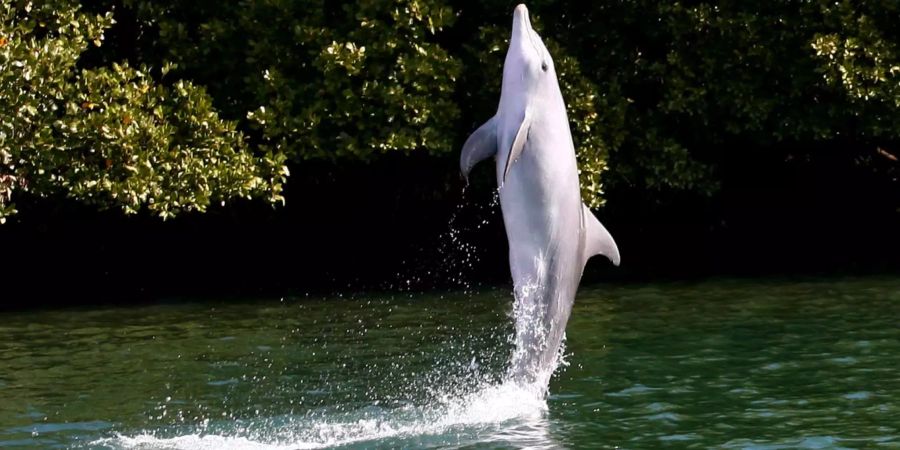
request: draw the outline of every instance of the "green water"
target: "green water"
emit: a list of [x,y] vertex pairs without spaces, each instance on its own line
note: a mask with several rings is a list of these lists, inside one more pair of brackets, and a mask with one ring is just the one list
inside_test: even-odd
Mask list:
[[552,381],[546,403],[500,382],[512,347],[509,294],[497,291],[475,295],[373,297],[170,303],[140,306],[0,313],[0,447],[45,448],[422,448],[900,448],[900,278],[804,282],[721,281],[708,283],[581,288],[568,330],[567,363]]

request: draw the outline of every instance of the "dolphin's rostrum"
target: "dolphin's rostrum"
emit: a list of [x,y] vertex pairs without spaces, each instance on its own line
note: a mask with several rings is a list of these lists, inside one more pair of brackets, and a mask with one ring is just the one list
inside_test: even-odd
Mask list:
[[620,258],[614,239],[583,203],[581,199],[575,153],[564,102],[557,80],[553,61],[541,39],[532,28],[526,6],[520,4],[515,8],[511,38],[504,65],[500,100],[497,113],[473,133],[464,144],[460,161],[461,173],[467,178],[474,164],[495,155],[500,202],[509,245],[510,267],[515,289],[516,347],[509,376],[517,382],[535,385],[543,394],[558,362],[560,346],[586,260],[601,253],[618,266]]

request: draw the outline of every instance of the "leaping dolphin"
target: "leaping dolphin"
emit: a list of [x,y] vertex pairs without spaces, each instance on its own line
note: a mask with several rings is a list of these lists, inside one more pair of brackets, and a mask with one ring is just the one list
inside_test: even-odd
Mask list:
[[611,235],[582,202],[575,153],[565,106],[552,59],[538,34],[532,28],[526,6],[520,3],[514,10],[511,38],[504,65],[500,101],[496,114],[473,133],[463,145],[460,162],[461,171],[466,180],[474,164],[495,155],[497,180],[503,218],[509,245],[510,268],[514,285],[517,344],[509,374],[516,382],[535,384],[545,393],[549,379],[558,362],[560,346],[586,260],[601,253],[616,265],[620,263],[619,251]]

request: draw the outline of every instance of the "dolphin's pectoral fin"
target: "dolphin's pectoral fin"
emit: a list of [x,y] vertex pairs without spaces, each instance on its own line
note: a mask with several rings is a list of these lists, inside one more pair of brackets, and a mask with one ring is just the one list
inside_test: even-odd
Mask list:
[[620,255],[616,244],[610,233],[606,229],[593,214],[587,206],[582,204],[582,221],[584,229],[584,258],[586,263],[588,258],[600,254],[605,256],[617,267],[620,263]]
[[464,144],[460,158],[460,165],[461,173],[467,182],[470,171],[477,163],[497,154],[497,138],[496,115],[479,127],[476,131],[472,133]]
[[526,108],[521,122],[509,151],[504,171],[503,182],[505,182],[510,169],[513,163],[521,154],[524,148],[531,123],[531,116],[529,108]]

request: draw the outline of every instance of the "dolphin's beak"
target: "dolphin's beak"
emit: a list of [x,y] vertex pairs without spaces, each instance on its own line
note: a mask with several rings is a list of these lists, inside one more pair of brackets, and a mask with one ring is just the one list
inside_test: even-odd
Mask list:
[[523,4],[519,4],[514,11],[512,37],[513,42],[516,38],[523,39],[530,39],[531,25],[527,7]]

